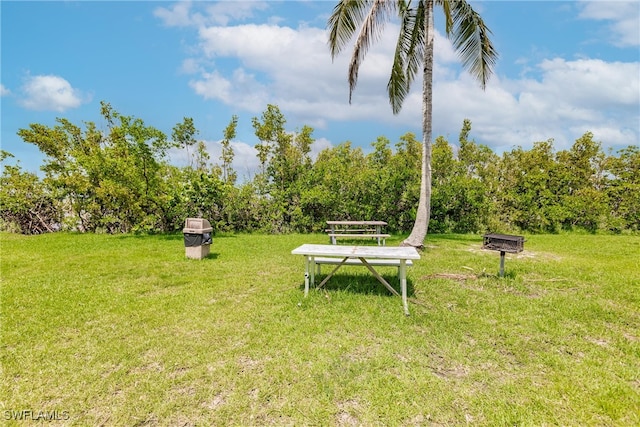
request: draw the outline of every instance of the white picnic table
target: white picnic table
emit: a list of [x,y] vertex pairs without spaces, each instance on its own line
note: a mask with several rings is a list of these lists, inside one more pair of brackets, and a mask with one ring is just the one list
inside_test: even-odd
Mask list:
[[328,231],[331,244],[337,244],[337,238],[341,237],[352,238],[376,238],[379,246],[385,244],[385,239],[391,235],[382,233],[382,227],[387,225],[387,222],[374,220],[342,220],[338,221],[325,221],[329,227]]
[[[294,255],[302,255],[306,258],[305,271],[305,298],[308,294],[310,284],[314,285],[316,262],[329,263],[337,265],[334,269],[318,286],[319,289],[329,280],[342,265],[364,265],[393,295],[401,296],[405,314],[409,315],[407,300],[406,266],[411,264],[411,260],[421,258],[415,247],[358,246],[311,244],[304,244],[290,252]],[[401,295],[374,269],[373,265],[380,266],[398,266],[401,289]]]

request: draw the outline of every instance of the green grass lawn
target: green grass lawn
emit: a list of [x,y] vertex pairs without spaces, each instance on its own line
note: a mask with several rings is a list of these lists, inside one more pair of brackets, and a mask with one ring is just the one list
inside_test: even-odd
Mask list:
[[[422,256],[408,271],[411,316],[404,316],[400,298],[392,296],[363,267],[345,267],[322,289],[303,297],[304,259],[289,253],[302,243],[328,243],[325,235],[215,235],[210,257],[200,261],[185,258],[182,235],[158,236],[53,234],[28,237],[1,233],[1,415],[4,423],[18,417],[58,416],[56,425],[103,426],[264,425],[583,425],[640,426],[640,236],[549,235],[527,236],[524,253],[507,255],[504,278],[497,277],[500,253],[480,250],[482,237],[462,235],[428,236]],[[396,268],[380,268],[384,276],[398,289]],[[398,245],[402,236],[393,236],[386,245]]]

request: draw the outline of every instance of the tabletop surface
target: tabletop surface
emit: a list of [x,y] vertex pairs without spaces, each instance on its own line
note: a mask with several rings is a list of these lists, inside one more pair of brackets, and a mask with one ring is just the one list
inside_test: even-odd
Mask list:
[[388,224],[384,221],[361,221],[349,220],[345,220],[343,221],[327,221],[325,222],[329,225],[376,225],[385,226]]
[[391,258],[402,259],[420,259],[420,256],[415,247],[399,247],[377,246],[357,246],[335,245],[313,244],[304,244],[290,252],[295,255],[319,256],[354,257],[377,258],[382,258],[387,259]]

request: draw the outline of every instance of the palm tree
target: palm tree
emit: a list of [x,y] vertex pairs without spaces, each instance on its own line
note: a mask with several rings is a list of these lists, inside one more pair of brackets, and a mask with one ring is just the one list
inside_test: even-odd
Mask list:
[[359,68],[370,46],[382,32],[385,23],[391,21],[396,15],[399,19],[400,27],[391,74],[387,87],[389,99],[394,114],[398,113],[422,64],[423,70],[423,111],[422,128],[423,134],[420,197],[415,221],[411,234],[402,244],[421,248],[427,233],[430,214],[431,184],[432,97],[434,38],[434,5],[440,5],[444,13],[447,34],[461,58],[463,66],[477,79],[483,90],[492,72],[492,68],[498,56],[489,37],[491,33],[480,17],[465,0],[359,0],[340,0],[334,8],[327,25],[329,30],[329,46],[334,59],[357,32],[348,74],[349,90],[349,103],[357,82]]

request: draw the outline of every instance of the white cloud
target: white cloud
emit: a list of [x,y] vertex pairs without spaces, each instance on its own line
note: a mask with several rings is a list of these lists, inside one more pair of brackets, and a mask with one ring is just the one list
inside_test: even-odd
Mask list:
[[232,105],[247,111],[256,112],[261,111],[269,101],[266,88],[255,79],[254,75],[248,73],[243,69],[240,68],[233,71],[231,76],[227,78],[222,75],[217,71],[203,73],[200,78],[191,80],[189,84],[197,94],[201,95],[205,99],[218,100],[228,105]]
[[311,158],[315,160],[320,152],[326,149],[332,148],[333,145],[332,142],[324,138],[319,138],[314,141],[314,142],[311,147]]
[[44,111],[42,110],[62,112],[68,109],[79,107],[83,102],[83,96],[79,90],[73,88],[69,82],[61,77],[53,75],[37,75],[39,76],[27,77],[22,88],[23,96],[19,102],[25,109]]
[[581,1],[582,9],[578,17],[585,19],[610,21],[609,30],[607,36],[614,45],[622,47],[627,47],[640,46],[640,3],[637,1]]
[[187,74],[195,74],[203,71],[199,60],[195,58],[188,58],[183,61],[181,66],[180,69],[181,72]]
[[209,18],[209,22],[219,25],[228,25],[231,21],[248,19],[254,16],[254,10],[264,10],[268,8],[267,2],[251,1],[236,1],[232,2],[228,1],[223,1],[221,2],[216,2],[207,6],[206,10]]
[[[230,27],[209,27],[199,29],[201,51],[208,60],[215,60],[215,70],[202,72],[200,78],[192,80],[192,87],[205,98],[221,100],[227,104],[254,112],[261,111],[267,103],[274,103],[289,113],[296,114],[310,123],[322,123],[327,119],[351,120],[376,118],[387,121],[391,115],[386,95],[386,85],[391,65],[391,53],[394,47],[394,39],[389,36],[383,38],[369,53],[361,68],[353,105],[348,104],[348,92],[347,73],[349,52],[339,56],[332,62],[326,43],[326,32],[321,29],[309,27],[294,28],[271,25],[257,25],[252,24]],[[222,66],[226,58],[237,64],[236,68],[230,70]]]
[[253,17],[255,10],[263,10],[268,8],[267,2],[253,1],[224,1],[211,3],[207,3],[203,12],[197,11],[192,8],[193,4],[191,1],[181,1],[176,3],[169,8],[159,7],[154,10],[154,16],[162,20],[165,25],[171,27],[190,27],[188,26],[201,27],[207,25],[228,25],[231,21],[244,20]]
[[[257,173],[260,167],[260,163],[257,155],[257,151],[254,146],[243,142],[235,141],[230,143],[234,151],[234,158],[232,164],[233,169],[235,170],[240,181],[247,181],[253,178]],[[219,158],[221,154],[221,144],[218,144],[220,148],[216,158]]]
[[8,89],[2,84],[0,84],[0,96],[7,96],[11,94],[11,91]]
[[202,24],[204,20],[201,14],[196,12],[192,14],[191,7],[192,3],[189,1],[184,1],[173,4],[173,6],[169,8],[159,7],[154,10],[154,16],[162,20],[165,25],[171,27],[185,27]]
[[553,93],[555,97],[561,96],[564,101],[578,106],[599,109],[620,106],[638,106],[640,101],[640,67],[638,63],[605,62],[597,59],[589,59],[572,61],[556,58],[551,60],[545,60],[539,66],[544,73],[543,80],[545,91]]
[[568,149],[575,140],[589,130],[597,140],[603,140],[607,146],[625,146],[639,143],[640,63],[609,63],[599,60],[580,60],[572,61],[556,58],[542,61],[537,66],[542,72],[540,79],[492,79],[483,93],[471,78],[463,74],[458,79],[436,82],[434,93],[434,125],[439,129],[449,129],[456,133],[450,138],[455,140],[463,119],[468,117],[473,123],[473,133],[477,139],[500,151],[520,145],[526,147],[537,141],[553,139],[556,149]]
[[232,86],[231,82],[222,76],[216,71],[210,73],[204,72],[199,80],[193,80],[189,83],[196,93],[200,95],[205,99],[216,99],[226,103],[230,103],[232,99],[231,94]]

